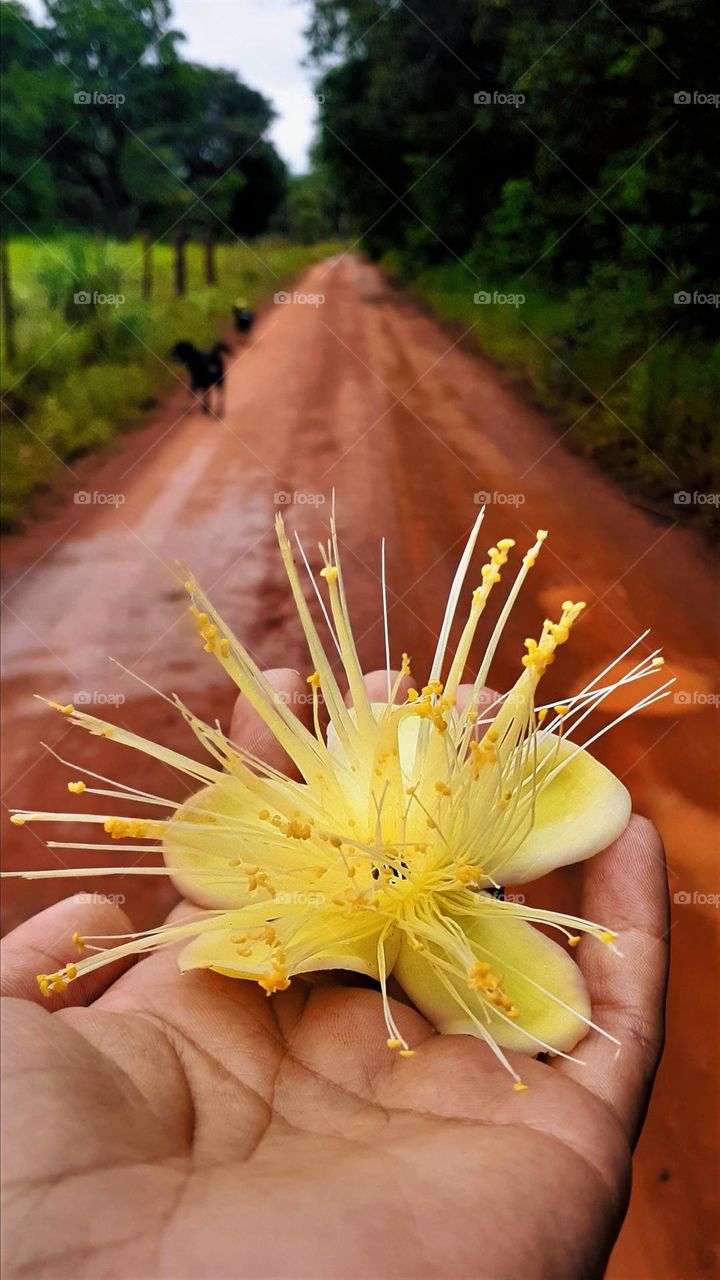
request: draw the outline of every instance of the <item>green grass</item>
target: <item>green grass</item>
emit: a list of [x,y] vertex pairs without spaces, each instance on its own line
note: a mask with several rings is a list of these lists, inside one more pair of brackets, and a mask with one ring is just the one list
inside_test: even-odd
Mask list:
[[[443,319],[467,328],[474,324],[473,338],[490,357],[518,376],[533,398],[555,418],[569,446],[601,463],[637,491],[661,502],[669,511],[678,490],[711,494],[720,492],[720,436],[716,428],[717,405],[720,401],[720,344],[687,331],[671,297],[654,293],[641,273],[634,278],[608,267],[596,269],[585,288],[571,289],[564,296],[535,292],[527,281],[496,281],[482,285],[459,263],[415,273],[405,261],[388,254],[384,264],[410,284],[415,294]],[[526,295],[520,306],[474,303],[474,293],[480,289]],[[692,513],[705,523],[717,522],[717,507],[707,502],[693,506]],[[493,278],[474,262],[473,267],[484,282]],[[654,341],[677,321],[677,327],[653,346]]]
[[[189,337],[199,346],[211,344],[229,323],[231,302],[243,295],[251,307],[276,291],[307,265],[338,250],[339,245],[296,246],[270,239],[248,246],[219,244],[216,249],[217,285],[208,288],[204,282],[202,246],[187,244],[187,292],[181,299],[173,296],[173,246],[160,243],[153,248],[153,298],[146,304],[141,298],[142,248],[140,241],[106,242],[81,234],[69,234],[41,242],[29,237],[12,240],[8,247],[12,296],[15,313],[15,353],[11,364],[3,348],[2,471],[0,518],[4,527],[14,525],[33,490],[50,484],[63,463],[105,444],[117,431],[127,429],[142,420],[160,396],[173,388],[184,371],[167,357],[175,341]],[[80,305],[73,300],[79,290],[124,297],[122,304]]]

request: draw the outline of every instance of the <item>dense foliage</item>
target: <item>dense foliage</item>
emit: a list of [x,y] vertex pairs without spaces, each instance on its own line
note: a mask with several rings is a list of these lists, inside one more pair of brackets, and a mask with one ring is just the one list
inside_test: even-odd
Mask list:
[[[715,0],[625,1],[622,6],[584,0],[452,0],[315,0],[310,36],[312,53],[320,70],[321,134],[317,158],[351,226],[372,254],[386,258],[444,313],[478,326],[482,344],[495,355],[524,369],[544,401],[563,405],[568,424],[583,415],[581,427],[567,438],[633,472],[645,472],[655,489],[717,488],[718,435],[713,421],[720,380],[717,304],[699,300],[718,293],[720,274],[720,189],[715,152],[719,114],[715,66],[720,14]],[[526,298],[520,306],[477,305],[475,295],[497,291]]]
[[145,227],[159,235],[180,222],[188,233],[256,235],[266,229],[286,190],[286,168],[265,135],[274,113],[268,100],[242,83],[234,72],[212,69],[185,61],[177,48],[183,37],[172,29],[170,0],[45,0],[47,23],[39,26],[17,0],[5,0],[1,7],[4,138],[1,169],[10,234],[27,227],[39,233],[63,225],[126,237]]

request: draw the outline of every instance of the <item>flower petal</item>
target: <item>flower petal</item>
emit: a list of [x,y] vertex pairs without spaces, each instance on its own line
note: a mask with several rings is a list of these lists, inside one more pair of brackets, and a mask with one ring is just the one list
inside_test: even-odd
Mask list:
[[255,806],[248,803],[244,788],[234,778],[228,777],[220,782],[202,789],[189,799],[177,810],[166,831],[163,841],[163,855],[167,867],[187,869],[188,875],[173,875],[172,879],[179,892],[189,900],[199,906],[225,908],[242,907],[249,899],[246,876],[230,874],[229,860],[238,854],[240,826],[234,831],[234,825],[239,819],[244,823],[255,820],[262,831]]
[[[400,766],[402,771],[404,784],[409,785],[418,783],[418,773],[416,761],[420,733],[423,722],[418,715],[398,714],[400,709],[396,708],[397,728],[397,742]],[[327,738],[328,750],[334,761],[344,769],[348,768],[350,763],[346,752],[332,720],[328,723]],[[387,711],[387,704],[383,702],[373,702],[370,709],[377,723]],[[354,709],[350,707],[349,715],[354,724],[356,720]]]
[[[490,963],[493,974],[503,978],[503,990],[519,1012],[514,1021],[502,1016],[468,981],[445,974],[461,1001],[502,1048],[536,1055],[546,1046],[565,1052],[571,1050],[588,1030],[582,1019],[590,1017],[590,1003],[584,979],[577,965],[562,948],[522,920],[503,914],[501,903],[482,920],[458,920],[478,961]],[[418,953],[403,941],[393,973],[422,1014],[443,1034],[467,1034],[481,1036],[479,1029],[443,983],[426,953]],[[438,955],[434,946],[428,949]]]
[[[273,926],[280,937],[291,934],[291,940],[285,947],[286,961],[283,967],[288,976],[325,970],[346,969],[378,980],[377,949],[382,923],[365,923],[364,931],[351,923],[352,933],[348,933],[348,921],[335,914],[323,913],[318,919],[307,921],[297,930],[291,917],[274,921]],[[232,977],[255,979],[267,973],[272,964],[272,954],[266,942],[256,941],[241,948],[249,950],[249,955],[239,955],[238,928],[237,924],[230,928],[211,930],[198,936],[184,948],[179,958],[181,971],[197,968],[208,968]],[[389,970],[394,963],[399,946],[399,938],[396,931],[394,936],[385,940],[386,965]]]
[[573,743],[548,734],[539,744],[538,760],[552,751],[554,756],[553,768],[565,760],[569,761],[551,781],[539,787],[536,796],[533,828],[515,851],[487,863],[486,870],[499,884],[519,884],[535,879],[558,867],[585,860],[604,849],[620,836],[627,826],[631,813],[631,797],[624,785],[603,765]]

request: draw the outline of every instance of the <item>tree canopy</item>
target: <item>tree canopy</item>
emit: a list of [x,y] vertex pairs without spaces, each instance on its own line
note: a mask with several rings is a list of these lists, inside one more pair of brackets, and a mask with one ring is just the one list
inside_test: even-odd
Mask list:
[[373,252],[402,248],[419,265],[475,254],[493,267],[498,279],[533,268],[534,279],[562,285],[585,282],[598,264],[615,264],[682,287],[710,289],[718,275],[720,244],[715,229],[720,203],[715,144],[718,100],[712,101],[720,11],[713,0],[629,0],[616,9],[602,0],[558,0],[547,6],[532,0],[408,0],[315,0],[309,33],[312,55],[322,74],[320,160],[349,220]]
[[159,234],[180,223],[191,233],[255,235],[265,229],[285,195],[287,178],[284,164],[265,135],[275,115],[269,101],[241,82],[233,71],[213,69],[184,60],[179,49],[183,36],[172,28],[170,0],[45,0],[46,22],[38,25],[17,0],[5,0],[1,7],[3,39],[0,67],[3,76],[5,133],[1,159],[6,205],[20,223],[33,230],[67,225],[126,237],[143,226]]

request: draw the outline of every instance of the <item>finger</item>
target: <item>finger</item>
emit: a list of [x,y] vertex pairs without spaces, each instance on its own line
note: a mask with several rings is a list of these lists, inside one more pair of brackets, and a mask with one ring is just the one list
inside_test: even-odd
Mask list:
[[[273,767],[291,776],[297,776],[297,771],[289,756],[276,740],[272,732],[247,700],[240,694],[235,705],[231,723],[230,738],[236,743],[260,758]],[[310,725],[312,717],[312,702],[308,696],[309,686],[296,670],[280,668],[267,670],[264,674],[268,682],[292,711],[306,726]]]
[[[499,711],[501,695],[487,687],[482,687],[472,699],[473,706],[481,718],[486,714],[493,716]],[[456,707],[460,712],[470,703],[474,688],[472,684],[465,683],[458,686]]]
[[583,917],[603,923],[618,933],[617,946],[622,955],[586,936],[578,949],[578,960],[590,990],[593,1020],[622,1043],[619,1057],[614,1044],[592,1030],[577,1052],[586,1065],[558,1062],[557,1069],[579,1081],[611,1105],[618,1114],[633,1144],[639,1135],[663,1044],[665,999],[669,953],[669,909],[666,866],[662,842],[655,828],[647,821],[634,815],[625,833],[610,848],[585,863],[580,907]]
[[70,984],[66,991],[46,998],[41,995],[37,982],[37,975],[53,973],[78,958],[79,952],[73,941],[74,932],[81,937],[96,936],[104,938],[133,931],[127,915],[118,907],[108,903],[79,903],[74,897],[55,904],[25,922],[9,934],[1,943],[2,975],[0,986],[1,994],[41,1004],[52,1011],[56,1008],[89,1004],[119,976],[128,963],[120,961],[79,977]]
[[[395,670],[379,669],[366,674],[363,679],[371,702],[388,702],[388,688],[392,689],[399,673]],[[407,699],[407,690],[413,686],[412,677],[403,676],[400,682],[397,693],[394,699],[395,703],[402,703]],[[349,691],[345,700],[348,706],[352,704],[352,698]]]

